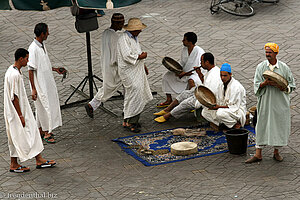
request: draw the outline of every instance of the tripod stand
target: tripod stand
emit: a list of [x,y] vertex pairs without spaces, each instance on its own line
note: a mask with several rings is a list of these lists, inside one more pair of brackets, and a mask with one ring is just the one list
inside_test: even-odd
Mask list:
[[[90,32],[86,32],[86,40],[87,48],[88,68],[88,74],[80,83],[74,90],[65,102],[65,104],[61,106],[62,109],[75,106],[75,105],[83,103],[93,99],[94,95],[93,91],[93,87],[94,85],[97,91],[97,87],[95,83],[94,78],[98,79],[98,80],[102,82],[104,81],[95,75],[93,75],[92,68],[91,50],[90,39]],[[84,97],[85,95],[86,99],[77,101],[76,102],[68,103],[68,102],[75,93],[76,92],[80,92]],[[117,117],[117,115],[104,107],[102,102],[101,104],[99,107],[99,108],[112,115]],[[89,96],[82,92],[88,80],[89,84]],[[118,92],[122,97],[122,93],[118,91]],[[81,92],[79,89],[82,85]]]

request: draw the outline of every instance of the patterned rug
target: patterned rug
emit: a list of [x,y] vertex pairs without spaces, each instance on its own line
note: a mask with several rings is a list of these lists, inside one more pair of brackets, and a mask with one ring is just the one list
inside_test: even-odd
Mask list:
[[[117,143],[125,152],[141,162],[146,166],[151,166],[165,164],[175,162],[206,156],[228,152],[226,137],[222,132],[217,132],[206,130],[206,136],[196,136],[192,137],[182,136],[173,135],[172,130],[174,129],[168,129],[170,130],[165,130],[124,137],[122,137],[112,140]],[[198,153],[186,156],[176,156],[170,153],[170,147],[173,143],[187,141],[193,142],[198,144]],[[255,145],[255,130],[250,126],[245,126],[246,129],[249,130],[248,139],[248,147]],[[185,129],[191,129],[191,127],[185,127]],[[206,126],[204,129],[208,129]]]

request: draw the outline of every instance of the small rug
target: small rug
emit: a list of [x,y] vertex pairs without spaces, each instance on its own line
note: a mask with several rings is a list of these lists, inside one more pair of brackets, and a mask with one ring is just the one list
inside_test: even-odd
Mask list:
[[[213,155],[228,152],[226,137],[222,132],[216,132],[207,130],[205,136],[196,136],[192,137],[182,136],[173,135],[172,130],[174,129],[165,130],[141,134],[114,139],[113,141],[118,143],[118,144],[125,152],[141,162],[146,166],[151,166],[164,164],[186,160],[200,157]],[[198,144],[198,153],[186,156],[176,156],[170,153],[170,147],[173,143],[187,141],[193,142]],[[243,127],[249,131],[248,138],[248,147],[255,145],[255,131],[253,127],[249,126]],[[185,129],[190,128],[192,127],[185,127]],[[149,150],[144,152],[144,149]]]

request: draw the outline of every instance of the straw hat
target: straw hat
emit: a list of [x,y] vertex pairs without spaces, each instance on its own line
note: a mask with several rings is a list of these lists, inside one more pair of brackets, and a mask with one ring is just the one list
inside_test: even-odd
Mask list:
[[139,18],[131,18],[130,20],[129,18],[128,25],[127,23],[124,27],[124,29],[128,31],[132,31],[141,30],[147,27],[145,24],[143,24]]

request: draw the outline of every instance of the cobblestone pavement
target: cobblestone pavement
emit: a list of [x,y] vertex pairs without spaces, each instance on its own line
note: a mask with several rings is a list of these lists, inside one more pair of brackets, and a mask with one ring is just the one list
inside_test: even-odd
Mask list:
[[[251,147],[246,156],[238,156],[227,153],[158,166],[146,167],[125,153],[111,139],[132,134],[122,129],[122,100],[109,101],[103,105],[120,116],[116,118],[100,109],[96,110],[94,119],[88,118],[82,105],[62,110],[63,126],[55,130],[57,144],[45,144],[44,156],[57,160],[57,167],[50,169],[36,170],[34,160],[24,162],[33,170],[25,174],[15,174],[8,172],[9,159],[4,119],[0,120],[0,196],[4,198],[15,195],[28,194],[37,197],[55,197],[59,199],[258,199],[300,199],[300,165],[299,112],[300,112],[298,90],[291,95],[292,105],[292,130],[289,145],[283,148],[284,163],[276,163],[272,158],[272,148],[267,148],[264,152],[264,160],[259,164],[245,165],[243,161],[256,151]],[[254,4],[257,14],[249,18],[236,17],[222,12],[212,16],[209,11],[210,1],[206,0],[142,0],[142,2],[132,6],[119,9],[106,11],[106,15],[98,19],[100,28],[91,33],[93,69],[95,74],[101,77],[100,68],[100,55],[101,33],[109,24],[111,14],[116,11],[124,13],[126,18],[139,17],[149,26],[139,36],[143,50],[148,52],[147,62],[150,72],[149,79],[152,90],[159,92],[141,115],[142,133],[181,126],[198,124],[192,114],[178,120],[171,120],[163,124],[154,123],[152,113],[159,110],[154,106],[165,98],[161,90],[161,77],[166,70],[161,64],[162,57],[167,56],[179,59],[183,34],[189,31],[197,33],[199,39],[197,44],[205,50],[213,53],[219,66],[226,61],[232,64],[234,76],[243,84],[247,91],[247,107],[255,105],[256,99],[253,94],[252,81],[256,65],[265,59],[263,45],[270,40],[278,43],[280,47],[279,59],[287,63],[291,68],[296,79],[300,76],[299,64],[300,34],[300,2],[296,0],[282,0],[277,5],[265,4]],[[61,103],[63,104],[72,91],[70,85],[77,86],[87,73],[87,65],[85,35],[77,33],[74,27],[74,20],[67,7],[45,12],[0,11],[0,74],[2,82],[7,68],[13,61],[13,52],[20,47],[28,48],[33,38],[33,28],[36,23],[45,22],[49,25],[50,35],[46,43],[53,66],[66,67],[69,71],[69,77],[61,83],[61,77],[55,74]],[[0,112],[3,113],[3,84],[0,88],[1,101]],[[28,77],[25,69],[23,69],[28,95]],[[70,101],[82,99],[77,93]],[[83,91],[88,92],[86,86]]]

